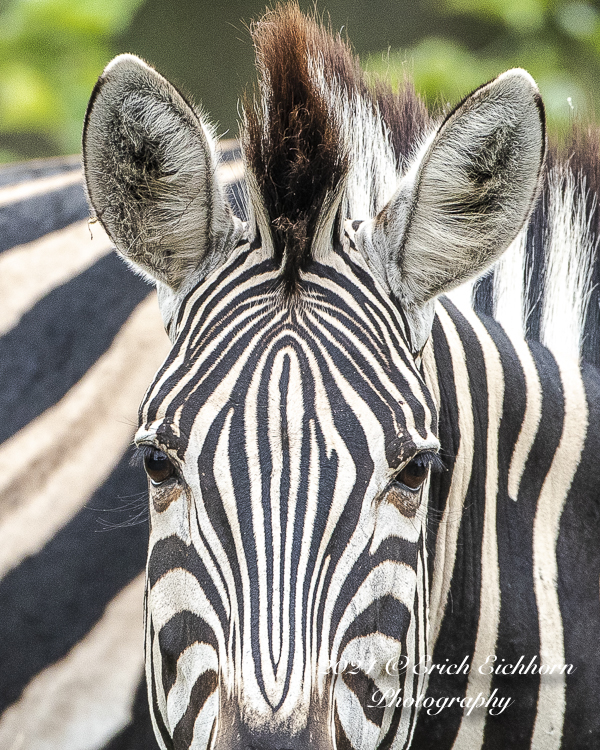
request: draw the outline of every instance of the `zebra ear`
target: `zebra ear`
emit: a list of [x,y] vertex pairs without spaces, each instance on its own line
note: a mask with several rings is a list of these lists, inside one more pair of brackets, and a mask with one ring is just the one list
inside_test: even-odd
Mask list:
[[423,346],[429,334],[433,317],[432,299],[476,275],[496,260],[512,241],[528,218],[536,196],[545,150],[545,126],[543,106],[535,82],[525,70],[513,69],[478,89],[455,108],[425,145],[419,158],[402,181],[395,195],[375,219],[359,229],[366,253],[373,259],[406,313],[416,352]]
[[234,228],[233,216],[216,178],[217,157],[211,132],[195,110],[173,86],[143,61],[132,55],[120,55],[107,66],[93,90],[86,116],[83,137],[84,168],[89,200],[96,215],[125,259],[147,275],[176,291],[191,274],[212,265]]

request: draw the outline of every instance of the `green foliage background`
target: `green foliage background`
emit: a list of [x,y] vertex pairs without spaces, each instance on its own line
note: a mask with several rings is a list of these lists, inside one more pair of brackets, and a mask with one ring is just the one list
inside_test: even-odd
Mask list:
[[416,88],[424,94],[430,103],[454,102],[487,80],[512,67],[522,67],[529,71],[540,87],[551,126],[562,126],[575,112],[584,117],[592,117],[600,99],[600,11],[589,2],[566,2],[559,0],[442,0],[436,4],[438,14],[449,19],[461,18],[488,24],[490,29],[482,44],[469,46],[463,40],[437,35],[427,36],[407,50],[391,50],[370,55],[366,62],[366,69],[382,75],[389,75],[397,84],[407,72],[412,75]]
[[77,153],[80,148],[82,121],[87,101],[96,78],[113,54],[113,39],[130,24],[134,13],[144,0],[11,0],[0,4],[0,160],[6,161],[24,157]]
[[[140,53],[198,98],[200,93],[218,119],[221,132],[235,133],[236,102],[251,69],[252,50],[243,24],[261,12],[266,2],[230,0],[220,5],[218,0],[180,0],[175,7],[170,0],[0,0],[0,161],[79,152],[82,121],[89,94],[99,73],[114,54],[127,50]],[[430,102],[444,106],[511,66],[526,67],[538,81],[552,126],[560,128],[575,112],[587,115],[600,103],[600,10],[589,1],[551,0],[322,0],[317,8],[330,12],[334,28],[346,25],[367,70],[388,76],[397,83],[407,75],[413,76],[417,88]],[[212,56],[212,65],[200,70],[203,57]],[[299,0],[304,10],[312,10],[313,2]]]

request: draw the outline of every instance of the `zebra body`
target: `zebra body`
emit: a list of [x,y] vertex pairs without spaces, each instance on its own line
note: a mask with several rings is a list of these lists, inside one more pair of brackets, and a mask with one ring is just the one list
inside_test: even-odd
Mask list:
[[433,478],[444,485],[430,494],[434,521],[429,526],[430,550],[435,550],[431,588],[430,646],[433,664],[459,663],[467,653],[472,668],[467,676],[449,676],[433,672],[427,688],[432,696],[493,694],[511,697],[513,705],[497,715],[474,712],[461,718],[458,710],[445,727],[423,711],[415,736],[415,746],[482,747],[593,747],[599,732],[592,704],[598,689],[598,648],[593,634],[599,613],[595,593],[598,565],[597,469],[589,464],[596,444],[598,370],[565,359],[560,364],[544,346],[512,338],[493,319],[462,314],[447,301],[432,330],[441,402],[447,404],[447,418],[440,417],[440,441],[452,453],[453,473]]
[[432,127],[414,94],[368,90],[344,44],[304,17],[294,4],[271,11],[254,29],[261,80],[257,103],[246,103],[244,139],[248,209],[245,222],[233,215],[216,177],[215,146],[209,127],[181,95],[145,63],[125,54],[109,64],[92,94],[83,137],[87,191],[96,214],[129,264],[157,282],[160,312],[174,347],[144,397],[136,440],[149,477],[151,525],[146,584],[146,675],[154,731],[161,748],[318,748],[515,747],[592,747],[600,732],[591,704],[598,687],[597,497],[595,473],[596,369],[582,372],[576,360],[557,361],[544,347],[510,337],[497,323],[460,310],[442,295],[486,270],[510,246],[513,255],[530,243],[531,227],[519,235],[537,204],[545,150],[543,107],[533,80],[523,71],[509,71],[469,96],[439,124]]
[[[129,733],[135,694],[139,691],[141,714],[147,713],[144,706],[141,611],[146,534],[142,525],[106,530],[131,518],[131,499],[144,490],[128,460],[136,404],[161,358],[161,323],[143,283],[114,263],[110,241],[98,225],[91,243],[87,209],[79,159],[56,160],[2,168],[0,210],[3,244],[0,256],[2,423],[0,503],[0,746],[13,750],[97,748],[123,748],[116,736]],[[118,396],[102,397],[119,383]],[[108,442],[100,457],[96,449],[102,439]],[[117,559],[120,565],[111,569],[109,561]],[[131,370],[134,360],[140,379]]]

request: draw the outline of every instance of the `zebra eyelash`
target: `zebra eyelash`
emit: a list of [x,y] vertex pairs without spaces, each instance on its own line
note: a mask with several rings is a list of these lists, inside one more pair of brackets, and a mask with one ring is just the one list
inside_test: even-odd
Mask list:
[[135,444],[133,447],[133,452],[130,461],[130,466],[138,468],[144,468],[144,460],[151,457],[154,451],[161,449],[153,445],[145,444]]
[[157,445],[144,443],[139,444],[135,444],[133,448],[133,453],[129,464],[134,467],[144,467],[144,460],[153,458],[155,452],[159,451],[165,454],[173,464],[171,457],[166,450]]
[[430,470],[431,473],[440,473],[446,470],[446,467],[439,453],[432,451],[426,451],[416,455],[412,460],[419,458],[425,463]]
[[397,481],[400,476],[411,463],[418,460],[421,466],[427,470],[428,468],[431,474],[441,473],[447,469],[442,459],[438,453],[434,451],[425,451],[416,454],[398,470],[395,473],[393,481]]

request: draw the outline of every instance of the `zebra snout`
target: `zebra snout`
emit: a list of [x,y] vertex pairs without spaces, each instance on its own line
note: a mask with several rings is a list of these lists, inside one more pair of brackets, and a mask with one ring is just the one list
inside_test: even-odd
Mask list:
[[[331,739],[322,726],[308,726],[296,733],[291,733],[286,730],[271,732],[250,729],[245,726],[240,726],[232,735],[218,738],[216,747],[220,750],[221,745],[228,750],[333,750]],[[312,725],[313,716],[307,722]]]
[[241,743],[240,750],[306,750],[310,746],[307,742],[307,738],[304,732],[299,736],[295,737],[276,735],[272,737],[263,736],[261,732],[261,739],[247,738],[246,741]]
[[306,750],[307,746],[304,737],[300,742],[295,742],[291,740],[283,740],[286,742],[285,746],[278,743],[276,738],[273,743],[269,742],[265,743],[251,744],[246,745],[242,750]]

